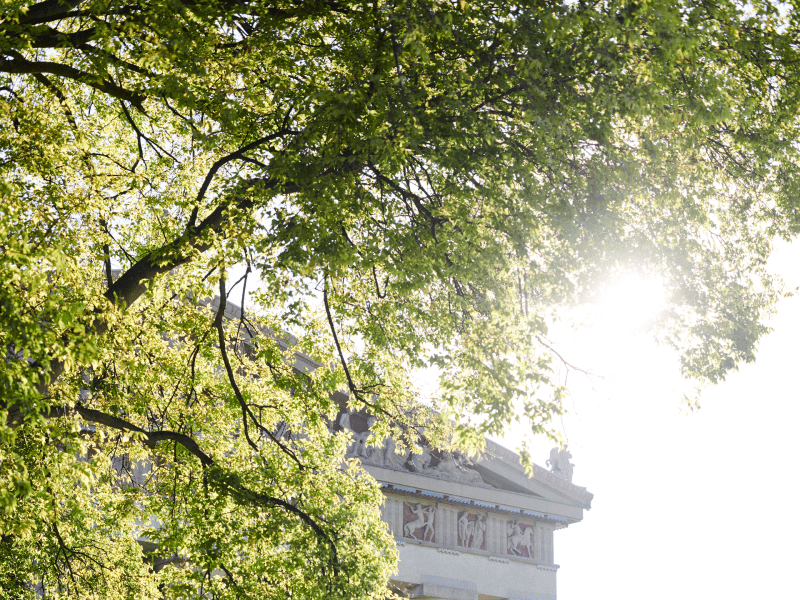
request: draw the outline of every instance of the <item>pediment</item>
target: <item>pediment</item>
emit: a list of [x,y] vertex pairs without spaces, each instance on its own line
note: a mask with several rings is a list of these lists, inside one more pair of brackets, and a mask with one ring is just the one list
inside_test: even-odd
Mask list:
[[486,440],[486,447],[480,458],[472,460],[462,453],[443,451],[428,447],[416,454],[399,448],[392,438],[386,438],[380,446],[370,443],[370,416],[364,413],[343,411],[337,420],[337,429],[350,431],[352,440],[348,448],[348,456],[359,459],[364,467],[380,482],[399,489],[452,498],[459,502],[471,502],[516,510],[555,512],[566,515],[570,521],[581,518],[582,510],[590,508],[592,494],[535,464],[532,477],[526,473],[517,454],[490,440]]
[[[580,519],[581,510],[591,508],[592,494],[567,480],[560,471],[553,472],[534,464],[532,478],[522,467],[519,455],[491,440],[486,439],[486,447],[480,458],[472,459],[461,453],[440,451],[429,447],[416,454],[400,449],[392,438],[386,438],[380,446],[368,443],[370,436],[370,414],[347,410],[347,394],[335,391],[331,397],[342,409],[333,427],[339,430],[348,429],[353,437],[347,455],[359,459],[364,467],[386,485],[414,486],[408,489],[428,490],[435,495],[450,495],[458,500],[496,506],[502,509],[507,503],[523,510],[526,505],[549,510],[553,505],[562,507],[561,512]],[[305,373],[312,371],[321,365],[300,352],[292,352],[294,370]],[[275,339],[284,350],[288,351],[296,345],[297,339],[287,333],[277,336],[270,330],[262,329],[262,333]],[[227,302],[225,316],[230,319],[241,318],[241,309],[231,302]],[[219,297],[199,302],[217,310],[219,306]]]
[[519,455],[495,442],[487,439],[485,449],[481,458],[476,464],[476,468],[483,470],[497,478],[553,501],[571,504],[586,509],[590,509],[593,495],[584,488],[574,484],[558,474],[558,469],[549,470],[536,464],[533,465],[533,473],[530,477],[524,469]]

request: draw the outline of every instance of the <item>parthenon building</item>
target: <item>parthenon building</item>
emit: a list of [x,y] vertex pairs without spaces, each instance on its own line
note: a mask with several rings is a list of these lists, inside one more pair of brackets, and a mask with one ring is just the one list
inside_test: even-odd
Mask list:
[[350,429],[356,442],[350,446],[350,455],[360,459],[364,467],[382,486],[385,498],[382,515],[397,543],[400,557],[399,572],[391,581],[395,590],[410,598],[460,600],[555,600],[558,566],[555,562],[554,532],[582,520],[584,509],[589,509],[593,495],[570,481],[572,468],[567,450],[551,451],[551,471],[534,464],[533,477],[526,476],[517,454],[489,440],[482,456],[473,463],[462,456],[425,450],[421,456],[397,451],[391,442],[381,447],[371,447],[361,442],[368,429],[364,415],[344,413],[339,418],[339,428]]
[[[554,532],[582,520],[584,510],[590,509],[593,495],[584,488],[572,483],[572,467],[567,449],[552,450],[548,463],[549,469],[534,464],[532,478],[524,472],[519,455],[489,440],[480,458],[472,461],[461,455],[424,449],[420,455],[399,451],[390,439],[383,447],[369,446],[369,415],[342,411],[334,428],[350,431],[353,441],[348,451],[381,484],[385,498],[382,515],[397,543],[399,554],[399,573],[390,581],[393,589],[406,597],[433,600],[556,600],[556,578],[559,565],[555,563]],[[295,352],[293,367],[306,373],[319,366],[310,357]],[[238,307],[229,303],[226,312],[228,318],[238,318]],[[295,340],[289,336],[278,342],[288,351]],[[217,298],[210,303],[216,311]],[[343,396],[339,406],[347,405]]]

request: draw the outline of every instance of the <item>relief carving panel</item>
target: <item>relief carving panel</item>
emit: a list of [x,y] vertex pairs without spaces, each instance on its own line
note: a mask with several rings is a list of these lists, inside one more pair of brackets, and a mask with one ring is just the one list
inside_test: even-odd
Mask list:
[[458,524],[458,545],[467,548],[481,550],[486,550],[485,540],[486,528],[486,517],[482,515],[472,514],[466,511],[459,513]]
[[522,523],[515,520],[511,521],[507,521],[507,554],[517,556],[534,559],[535,558],[534,547],[534,528],[531,524]]
[[[424,541],[434,541],[435,529],[434,529],[436,509],[436,505],[424,505],[420,503],[411,503],[403,502],[403,537]],[[421,537],[417,536],[421,529]]]

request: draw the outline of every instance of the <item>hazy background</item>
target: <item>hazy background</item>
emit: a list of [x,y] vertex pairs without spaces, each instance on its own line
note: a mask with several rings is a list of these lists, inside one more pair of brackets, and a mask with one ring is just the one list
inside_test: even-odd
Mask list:
[[[574,336],[568,358],[605,376],[591,381],[572,372],[569,376],[571,392],[563,425],[575,466],[573,482],[596,495],[582,522],[555,533],[555,559],[561,566],[558,575],[558,600],[612,599],[616,600],[800,598],[798,572],[800,521],[794,500],[798,489],[798,442],[800,361],[796,350],[800,340],[800,296],[782,300],[771,323],[774,331],[760,342],[756,364],[745,365],[726,382],[705,392],[700,411],[692,414],[681,408],[680,397],[687,387],[678,377],[677,356],[634,330],[647,317],[652,289],[627,283],[628,299],[610,298],[595,308],[607,315],[603,324]],[[780,244],[769,264],[793,289],[800,285],[800,245]],[[534,461],[544,466],[552,444],[543,439],[534,441]],[[501,441],[513,448],[517,439],[513,435]]]
[[[590,379],[574,371],[567,376],[571,392],[565,403],[569,413],[556,423],[569,443],[575,466],[573,483],[587,488],[595,497],[582,522],[555,533],[555,562],[561,566],[558,573],[558,600],[708,600],[799,599],[800,515],[793,504],[800,485],[800,407],[798,389],[800,375],[800,296],[782,300],[770,324],[774,331],[759,343],[756,364],[744,365],[723,384],[706,389],[699,412],[688,413],[679,400],[691,387],[680,379],[676,354],[656,344],[643,328],[658,310],[659,290],[654,283],[629,280],[612,289],[603,302],[585,309],[599,325],[577,330],[551,331],[566,359],[597,374]],[[800,243],[778,245],[770,263],[771,270],[781,275],[789,288],[800,287]],[[532,440],[533,460],[543,467],[553,444],[544,438]],[[513,432],[499,443],[515,449],[522,433]],[[433,385],[434,374],[419,374],[423,388]],[[231,298],[238,303],[241,287]]]

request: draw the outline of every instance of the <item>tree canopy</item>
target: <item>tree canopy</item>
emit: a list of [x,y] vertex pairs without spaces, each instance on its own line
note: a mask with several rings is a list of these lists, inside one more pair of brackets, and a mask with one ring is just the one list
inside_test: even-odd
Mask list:
[[[669,302],[656,334],[681,352],[684,376],[715,384],[740,363],[751,361],[779,289],[764,268],[773,239],[797,231],[798,16],[792,5],[709,1],[503,2],[384,0],[4,0],[0,23],[0,336],[8,354],[0,367],[0,597],[107,598],[335,598],[382,597],[397,554],[379,515],[380,490],[355,462],[343,461],[346,438],[331,427],[341,407],[333,392],[376,417],[375,431],[416,444],[421,422],[431,442],[476,445],[520,418],[539,434],[561,410],[556,355],[547,331],[560,308],[593,296],[610,274],[631,270],[663,274]],[[440,373],[438,413],[422,413],[414,384],[415,370],[433,367]],[[320,365],[312,373],[291,367],[297,351]],[[137,537],[158,548],[145,562]],[[224,317],[231,302],[242,304],[241,315]]]

